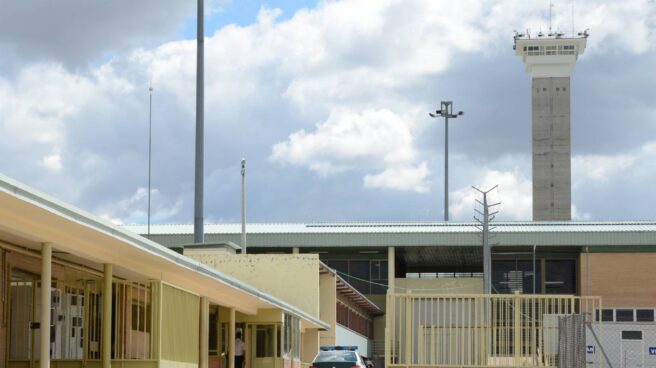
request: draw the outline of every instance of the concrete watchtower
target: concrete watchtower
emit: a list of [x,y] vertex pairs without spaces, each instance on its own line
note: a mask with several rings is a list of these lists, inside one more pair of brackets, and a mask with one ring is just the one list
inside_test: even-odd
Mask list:
[[541,34],[533,38],[529,35],[516,34],[514,38],[514,48],[517,55],[523,58],[527,72],[532,76],[532,172],[533,194],[533,220],[571,220],[571,151],[570,128],[570,77],[578,56],[584,52],[588,33],[584,32],[579,34],[580,37],[565,38],[559,33],[553,33],[546,37]]

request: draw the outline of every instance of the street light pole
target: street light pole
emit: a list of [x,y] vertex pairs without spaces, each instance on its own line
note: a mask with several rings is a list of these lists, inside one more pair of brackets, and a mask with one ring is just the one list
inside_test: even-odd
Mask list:
[[439,117],[444,117],[445,121],[445,159],[444,196],[444,221],[449,221],[448,177],[448,122],[449,118],[457,118],[465,113],[462,111],[458,111],[455,115],[452,110],[453,102],[451,101],[441,101],[441,109],[434,112],[436,113],[429,113],[429,117],[430,116],[434,118]]
[[147,222],[148,220],[147,229],[147,238],[150,239],[151,223],[151,191],[152,153],[152,96],[153,92],[152,83],[152,79],[149,88],[149,130],[148,153],[148,207]]

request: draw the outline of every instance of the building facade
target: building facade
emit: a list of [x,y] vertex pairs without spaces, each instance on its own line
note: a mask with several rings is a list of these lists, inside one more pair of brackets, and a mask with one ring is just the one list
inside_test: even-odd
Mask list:
[[[648,347],[656,347],[656,337],[653,333],[656,302],[656,273],[648,271],[656,264],[656,221],[597,222],[593,221],[535,222],[497,222],[493,231],[492,282],[494,294],[550,297],[554,300],[567,300],[573,296],[585,301],[601,299],[586,315],[596,314],[591,321],[603,323],[604,332],[597,342],[590,336],[591,358],[601,359],[602,349],[607,352],[608,358],[618,364],[623,359],[647,363],[653,358]],[[480,242],[480,232],[475,223],[439,222],[420,223],[320,223],[298,224],[248,224],[249,252],[260,254],[284,253],[317,254],[321,261],[384,311],[388,308],[386,297],[390,289],[399,294],[449,294],[470,295],[482,293],[482,248]],[[191,225],[157,225],[151,228],[152,239],[173,248],[188,241],[192,235]],[[206,240],[239,242],[241,228],[239,224],[206,225]],[[383,343],[385,338],[386,316],[373,317],[373,356],[381,359],[385,355]],[[128,227],[135,232],[143,231],[141,226]],[[628,340],[622,338],[639,336],[642,340]]]

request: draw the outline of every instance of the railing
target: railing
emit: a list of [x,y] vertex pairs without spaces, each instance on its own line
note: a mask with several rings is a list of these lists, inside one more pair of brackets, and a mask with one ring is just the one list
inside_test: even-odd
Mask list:
[[[561,317],[576,315],[581,317],[581,321],[595,325],[594,311],[602,306],[600,298],[590,297],[535,295],[452,295],[418,294],[388,294],[387,307],[387,324],[385,352],[387,367],[408,367],[412,366],[433,367],[557,367],[560,351],[558,342],[574,340],[568,335],[575,335],[564,329],[558,329]],[[578,338],[577,345],[570,350],[578,353],[585,350],[585,339]],[[601,367],[602,361],[594,361],[594,367]]]

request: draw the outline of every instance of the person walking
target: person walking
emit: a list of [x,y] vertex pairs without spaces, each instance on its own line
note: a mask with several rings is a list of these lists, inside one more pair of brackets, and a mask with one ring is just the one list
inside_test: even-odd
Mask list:
[[237,332],[235,342],[235,368],[243,368],[244,360],[244,355],[245,351],[244,342],[243,343],[241,332]]

